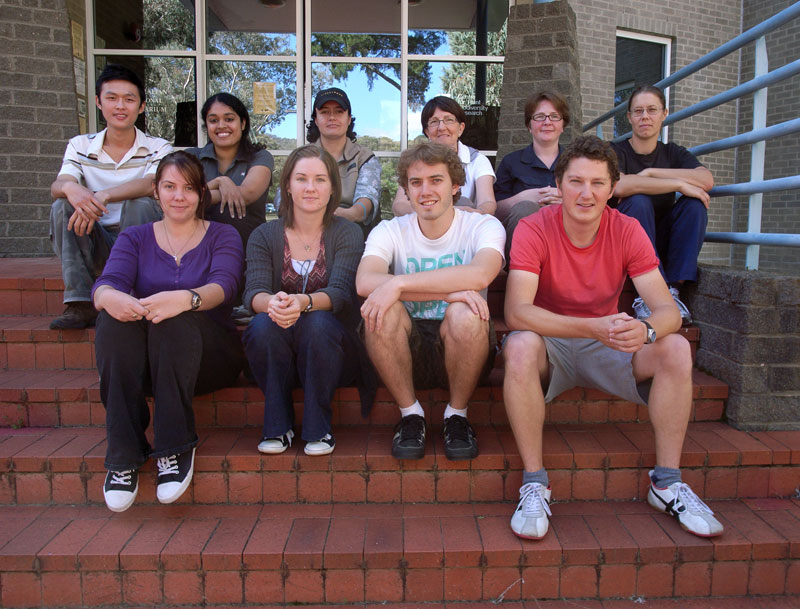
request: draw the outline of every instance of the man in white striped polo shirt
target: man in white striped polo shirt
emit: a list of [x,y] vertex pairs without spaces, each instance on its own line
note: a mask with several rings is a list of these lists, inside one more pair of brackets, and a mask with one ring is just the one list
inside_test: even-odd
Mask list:
[[100,274],[116,237],[123,228],[160,219],[161,209],[152,197],[154,175],[160,161],[172,148],[166,140],[146,135],[134,126],[145,105],[145,88],[138,76],[126,67],[116,64],[108,64],[96,81],[96,103],[108,126],[98,133],[73,137],[68,144],[59,174],[51,186],[51,194],[55,200],[51,208],[50,231],[54,249],[62,260],[65,312],[51,322],[51,329],[85,328],[93,325],[97,314],[91,302],[90,294],[95,278]]

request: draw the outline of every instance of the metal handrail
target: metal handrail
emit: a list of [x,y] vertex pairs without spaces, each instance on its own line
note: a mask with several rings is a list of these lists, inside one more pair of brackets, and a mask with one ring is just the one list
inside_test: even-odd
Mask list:
[[692,154],[698,156],[708,154],[728,149],[761,141],[765,141],[779,137],[792,134],[800,131],[800,117],[762,129],[757,129],[733,136],[695,146],[688,149]]
[[[800,16],[800,0],[752,28],[735,37],[726,43],[660,81],[654,84],[659,88],[664,89],[737,50],[786,23]],[[583,133],[611,118],[626,108],[627,100],[599,117],[582,126]]]
[[714,233],[706,233],[705,237],[705,241],[709,242],[739,244],[748,245],[763,245],[793,247],[800,247],[800,235],[796,234],[768,233],[747,233],[725,232],[716,232]]
[[786,177],[760,181],[754,181],[736,184],[716,186],[709,191],[709,195],[716,197],[742,195],[800,189],[800,175]]

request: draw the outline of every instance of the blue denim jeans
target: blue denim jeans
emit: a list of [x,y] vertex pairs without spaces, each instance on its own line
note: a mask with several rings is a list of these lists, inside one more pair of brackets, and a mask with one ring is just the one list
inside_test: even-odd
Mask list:
[[301,315],[292,327],[282,328],[273,322],[266,313],[257,314],[248,325],[243,338],[245,352],[254,378],[265,396],[263,435],[267,437],[278,437],[292,429],[294,422],[292,390],[300,385],[304,391],[302,439],[308,442],[316,441],[331,432],[332,400],[337,387],[354,385],[359,374],[359,359],[356,338],[330,311],[315,311]]

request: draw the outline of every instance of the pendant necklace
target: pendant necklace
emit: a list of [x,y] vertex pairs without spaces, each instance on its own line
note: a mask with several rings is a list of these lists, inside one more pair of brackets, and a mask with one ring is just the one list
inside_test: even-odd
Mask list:
[[186,247],[191,241],[196,233],[198,227],[201,222],[196,222],[195,228],[190,237],[186,240],[181,248],[176,252],[174,247],[172,246],[167,229],[165,224],[162,224],[167,242],[171,251],[170,255],[174,260],[176,264],[179,264],[179,258]]
[[292,231],[303,246],[306,252],[310,252],[311,248],[311,245],[305,243],[298,232],[296,230],[292,229]]

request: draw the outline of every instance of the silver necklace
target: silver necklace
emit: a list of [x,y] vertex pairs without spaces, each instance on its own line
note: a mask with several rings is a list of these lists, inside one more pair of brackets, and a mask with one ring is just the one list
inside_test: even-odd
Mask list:
[[305,243],[298,232],[294,229],[291,230],[294,234],[297,240],[301,241],[300,242],[303,246],[306,252],[309,252],[311,249],[311,245]]
[[200,222],[196,222],[194,231],[190,236],[184,243],[182,247],[176,252],[174,247],[172,246],[169,234],[164,223],[162,225],[168,245],[171,251],[170,255],[172,256],[176,264],[178,264],[179,258],[186,247],[191,241],[196,233],[197,229],[199,225],[202,221],[198,221]]

